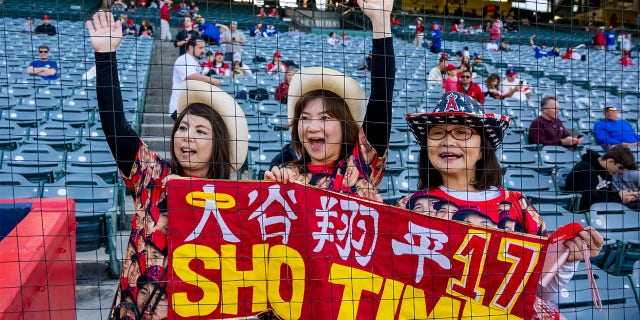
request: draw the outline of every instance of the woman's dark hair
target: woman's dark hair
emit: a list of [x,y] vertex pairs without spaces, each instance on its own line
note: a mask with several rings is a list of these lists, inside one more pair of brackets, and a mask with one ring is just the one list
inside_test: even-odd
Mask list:
[[491,85],[494,80],[498,80],[498,85],[501,81],[501,79],[499,75],[494,73],[492,74],[491,74],[485,79],[485,83],[488,89],[491,89]]
[[[476,164],[475,175],[475,180],[471,182],[471,186],[479,190],[486,190],[493,186],[500,187],[502,183],[502,172],[497,158],[495,149],[483,133],[480,128],[473,128],[480,132],[481,140],[481,151],[482,155]],[[428,147],[423,145],[420,152],[418,174],[419,172],[418,189],[429,189],[441,186],[443,182],[442,174],[433,167],[428,158]]]
[[309,156],[304,147],[300,137],[298,135],[298,129],[303,108],[311,101],[317,99],[322,99],[324,108],[327,114],[341,123],[343,132],[341,146],[340,159],[344,158],[354,147],[358,140],[359,128],[350,111],[344,99],[335,93],[327,90],[315,90],[306,93],[297,101],[294,107],[294,116],[290,124],[291,132],[291,143],[298,155],[302,155],[300,160],[294,161],[294,164],[302,165],[310,162]]
[[229,179],[231,170],[230,161],[230,147],[229,143],[230,139],[227,129],[219,113],[214,110],[209,106],[201,103],[195,103],[188,106],[184,111],[180,113],[173,127],[171,135],[171,144],[172,172],[181,176],[185,175],[184,168],[178,163],[173,145],[175,133],[178,129],[183,118],[188,114],[205,118],[209,121],[212,127],[213,145],[211,157],[209,165],[209,170],[203,178],[212,179]]
[[525,233],[526,231],[521,223],[513,219],[509,218],[503,218],[502,221],[501,219],[497,225],[497,227],[500,229],[506,229],[506,224],[509,222],[514,222],[514,231],[517,232]]

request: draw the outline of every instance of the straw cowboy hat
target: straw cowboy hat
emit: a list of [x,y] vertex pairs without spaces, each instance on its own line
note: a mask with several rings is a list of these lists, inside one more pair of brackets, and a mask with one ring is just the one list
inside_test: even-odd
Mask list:
[[193,80],[186,80],[179,85],[178,92],[178,113],[183,112],[187,106],[196,103],[201,103],[209,106],[218,113],[219,113],[228,131],[231,167],[232,172],[238,171],[242,166],[247,156],[248,148],[248,125],[243,111],[234,99],[224,91],[217,87],[204,82]]
[[445,125],[449,124],[458,125],[465,125],[473,128],[485,137],[496,150],[501,145],[503,138],[507,131],[511,120],[509,117],[497,114],[485,113],[485,108],[474,99],[462,93],[454,92],[449,92],[442,95],[442,96],[432,112],[419,114],[407,114],[406,119],[412,132],[419,143],[426,146],[429,126]]
[[299,99],[307,93],[316,90],[325,90],[333,92],[345,100],[351,114],[354,119],[360,128],[365,117],[367,101],[365,92],[359,83],[350,77],[332,69],[317,67],[303,68],[296,73],[290,82],[288,94],[288,118],[290,122],[294,119],[294,108]]

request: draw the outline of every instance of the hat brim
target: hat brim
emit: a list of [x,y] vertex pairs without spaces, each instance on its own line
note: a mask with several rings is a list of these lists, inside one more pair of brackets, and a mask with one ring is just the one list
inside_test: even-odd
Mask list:
[[344,99],[351,114],[359,127],[362,126],[366,111],[366,105],[367,101],[365,92],[361,85],[352,78],[332,69],[317,67],[303,68],[296,73],[290,82],[288,94],[288,117],[290,124],[294,117],[295,107],[297,103],[303,96],[309,92],[317,90],[324,90],[332,92]]
[[507,133],[511,119],[507,116],[489,113],[482,116],[461,112],[438,112],[434,113],[407,114],[406,119],[410,129],[419,143],[426,146],[429,127],[439,125],[465,125],[474,128],[487,139],[496,150],[502,143],[504,136]]
[[180,115],[189,105],[196,103],[201,103],[209,106],[220,115],[225,125],[229,135],[230,163],[232,172],[238,171],[242,166],[247,156],[248,148],[248,125],[243,111],[234,99],[224,91],[217,87],[204,82],[193,80],[186,80],[179,85],[178,92],[178,106],[177,110]]

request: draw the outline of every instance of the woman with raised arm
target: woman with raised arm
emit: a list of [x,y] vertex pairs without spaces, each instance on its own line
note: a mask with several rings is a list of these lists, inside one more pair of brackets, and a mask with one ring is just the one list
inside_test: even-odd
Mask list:
[[[131,302],[123,301],[121,297],[134,297],[145,300],[133,301],[137,315],[136,319],[146,318],[162,319],[167,317],[165,304],[171,288],[166,286],[167,254],[167,211],[165,182],[174,177],[188,177],[228,179],[231,173],[241,168],[247,153],[248,128],[243,112],[235,100],[218,88],[206,83],[192,80],[184,82],[178,98],[178,116],[171,134],[171,160],[166,160],[149,148],[128,123],[124,115],[116,58],[116,50],[122,40],[122,23],[113,21],[113,14],[100,11],[93,16],[93,22],[87,20],[87,25],[94,50],[97,70],[96,85],[100,116],[107,141],[126,185],[132,195],[135,211],[130,241],[134,246],[124,259],[138,263],[124,263],[128,270],[122,270],[120,283],[109,318],[119,318],[122,310],[130,308]],[[142,292],[141,277],[150,280],[143,283],[146,292]]]
[[265,173],[265,179],[283,182],[296,181],[301,183],[372,199],[381,200],[377,190],[384,171],[391,127],[391,111],[395,72],[395,61],[390,23],[390,15],[393,5],[393,0],[357,1],[364,12],[371,20],[373,28],[373,38],[371,72],[371,94],[367,102],[364,90],[355,80],[337,71],[325,68],[305,68],[296,73],[290,83],[288,95],[288,114],[291,128],[292,144],[297,153],[301,155],[300,159],[271,169]]

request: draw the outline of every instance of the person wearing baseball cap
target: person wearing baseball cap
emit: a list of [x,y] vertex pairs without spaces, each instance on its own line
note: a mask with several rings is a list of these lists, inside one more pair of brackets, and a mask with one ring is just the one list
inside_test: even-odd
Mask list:
[[218,75],[218,76],[229,77],[231,76],[231,68],[230,64],[224,62],[224,53],[221,51],[216,51],[215,54],[209,50],[206,54],[207,61],[202,63],[203,70],[203,74],[211,76]]
[[246,42],[246,37],[242,31],[238,30],[238,26],[236,21],[232,21],[229,29],[225,30],[222,34],[220,38],[220,44],[226,44],[225,51],[225,57],[224,61],[233,61],[233,57],[235,53],[242,54],[242,47]]
[[37,34],[45,34],[51,36],[53,36],[57,34],[56,27],[50,24],[49,16],[45,14],[42,18],[42,24],[36,27],[35,32]]
[[279,51],[275,51],[273,55],[273,60],[269,63],[268,64],[266,68],[267,74],[271,75],[280,73],[283,74],[285,73],[287,69],[285,64],[281,61],[282,55]]
[[429,48],[432,53],[440,53],[442,50],[442,29],[440,24],[438,21],[434,21],[433,25],[432,26],[432,33]]
[[293,76],[289,86],[287,102],[288,116],[291,129],[291,143],[300,159],[279,166],[275,166],[264,174],[265,180],[287,183],[292,181],[325,189],[374,200],[382,201],[378,188],[384,172],[391,128],[391,116],[395,75],[395,58],[391,28],[389,23],[392,6],[385,0],[370,0],[362,8],[364,14],[370,18],[373,29],[371,75],[371,92],[368,99],[362,86],[354,79],[338,71],[320,67],[303,68]]
[[439,59],[438,65],[431,69],[427,78],[428,84],[434,84],[439,85],[443,82],[447,75],[446,70],[447,66],[449,65],[448,60],[448,56],[442,55]]
[[413,43],[415,45],[422,48],[422,44],[424,39],[424,27],[423,20],[421,17],[417,17],[419,18],[416,18],[416,23],[417,23],[415,31],[415,37]]
[[518,74],[514,68],[508,68],[505,73],[506,79],[502,82],[501,87],[501,92],[506,95],[521,101],[526,101],[532,93],[531,92],[527,82],[518,78]]
[[[474,224],[480,224],[485,227],[496,227],[496,222],[500,220],[501,207],[508,203],[510,208],[510,218],[523,226],[524,232],[533,235],[546,235],[545,223],[539,213],[526,197],[520,193],[502,188],[502,170],[495,154],[508,130],[511,119],[503,115],[488,113],[475,99],[458,92],[450,92],[444,94],[431,112],[418,114],[406,114],[407,124],[421,147],[418,170],[418,193],[428,192],[430,197],[436,197],[455,205],[458,210],[451,219],[459,219]],[[602,248],[603,238],[595,229],[588,227],[578,235],[576,243],[574,239],[565,241],[564,245],[576,251],[578,242],[581,246],[583,239],[589,248],[591,256],[596,256]],[[470,207],[477,208],[485,219],[461,219],[461,215]],[[557,278],[569,280],[574,273],[561,268]],[[584,259],[583,254],[569,257],[570,266],[575,261]],[[398,203],[403,208],[413,196],[407,196]],[[546,288],[558,288],[562,282],[556,279],[557,284]]]
[[[131,126],[125,117],[120,86],[116,51],[122,39],[121,22],[116,23],[111,12],[98,11],[87,25],[90,40],[95,53],[97,98],[103,130],[125,184],[132,194],[135,211],[157,218],[155,226],[137,223],[138,215],[132,223],[132,229],[142,226],[137,232],[131,234],[139,255],[154,245],[162,251],[166,245],[167,235],[160,223],[159,208],[166,208],[168,196],[166,184],[169,180],[183,178],[229,179],[231,175],[242,167],[248,153],[248,125],[243,111],[233,98],[221,89],[203,81],[193,80],[184,81],[176,87],[177,119],[172,129],[169,142],[171,159],[166,159],[150,148]],[[149,266],[145,264],[139,271],[150,277],[149,271],[159,266]],[[165,308],[162,314],[158,314],[158,320],[168,317]],[[156,254],[156,264],[163,260],[160,254]],[[157,280],[162,281],[165,272],[155,272],[161,275]],[[150,238],[140,240],[140,233]],[[143,241],[152,239],[152,244]]]
[[632,147],[640,145],[640,137],[633,128],[633,127],[627,120],[619,119],[620,109],[620,105],[616,102],[606,101],[603,108],[605,119],[596,122],[593,130],[597,140],[605,149],[609,149],[615,146],[620,145],[628,147]]
[[459,69],[453,64],[449,63],[447,64],[446,65],[445,70],[447,75],[445,79],[443,80],[442,85],[443,89],[443,93],[447,92],[456,91],[458,87],[458,79],[457,75],[459,71]]

